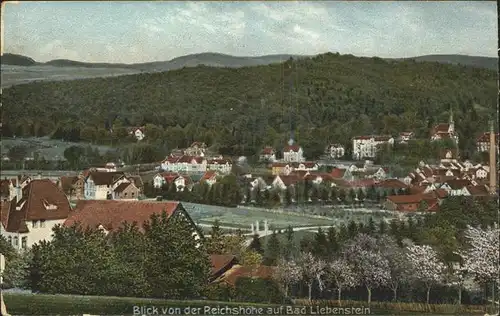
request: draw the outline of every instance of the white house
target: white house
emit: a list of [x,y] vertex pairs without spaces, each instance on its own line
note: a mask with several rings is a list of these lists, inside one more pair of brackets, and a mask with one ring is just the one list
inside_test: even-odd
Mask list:
[[181,157],[170,156],[161,163],[161,169],[165,171],[176,172],[203,172],[207,171],[207,160],[202,157],[189,156],[185,155]]
[[303,155],[304,153],[302,147],[295,145],[291,144],[293,145],[288,145],[284,147],[283,152],[283,161],[286,162],[301,162],[305,161],[305,159]]
[[394,138],[390,136],[381,136],[371,135],[369,136],[357,136],[352,139],[353,145],[353,159],[359,160],[366,158],[375,158],[378,150],[378,146],[383,144],[387,144],[392,146],[394,143]]
[[[488,152],[490,147],[490,132],[486,132],[477,138],[476,143],[476,148],[478,152]],[[498,145],[499,138],[499,133],[495,134],[495,141]]]
[[223,159],[212,159],[208,160],[206,170],[215,171],[216,171],[222,174],[228,174],[231,172],[232,168],[232,162],[231,160],[226,158],[221,158]]
[[129,130],[129,134],[134,136],[138,141],[142,141],[145,137],[145,127],[134,127],[130,129]]
[[4,199],[1,203],[1,222],[0,229],[1,233],[16,250],[23,250],[31,248],[33,244],[37,243],[43,240],[50,240],[53,227],[64,222],[69,215],[71,210],[69,202],[64,192],[48,179],[41,180],[33,180],[27,185],[11,200]]
[[188,156],[199,157],[205,157],[206,155],[207,146],[205,143],[201,142],[194,142],[189,147],[184,150],[184,154]]
[[343,145],[336,143],[335,144],[331,144],[326,147],[325,152],[330,158],[337,159],[343,157],[345,154],[345,148]]
[[274,148],[268,146],[264,148],[263,148],[259,156],[259,160],[262,162],[275,162],[276,160],[276,153],[274,149]]
[[88,176],[86,177],[84,185],[84,195],[85,199],[90,200],[101,200],[112,199],[113,194],[113,190],[121,183],[120,180],[125,181],[126,178],[123,172],[100,172],[90,172]]

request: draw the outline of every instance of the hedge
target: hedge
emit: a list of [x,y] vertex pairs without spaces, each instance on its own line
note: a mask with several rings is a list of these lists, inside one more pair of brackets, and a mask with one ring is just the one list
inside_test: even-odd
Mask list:
[[197,308],[201,308],[201,312],[205,306],[216,307],[244,307],[265,308],[271,307],[274,305],[247,303],[223,302],[218,301],[198,300],[183,301],[177,300],[149,299],[117,297],[93,296],[62,295],[30,294],[4,293],[4,299],[8,313],[12,315],[79,315],[83,314],[102,315],[134,315],[134,306],[143,307],[156,307],[161,315],[163,309],[170,309],[169,314],[174,314],[179,315],[178,310],[174,313],[172,309],[180,309],[180,315],[188,315],[185,311],[186,307]]

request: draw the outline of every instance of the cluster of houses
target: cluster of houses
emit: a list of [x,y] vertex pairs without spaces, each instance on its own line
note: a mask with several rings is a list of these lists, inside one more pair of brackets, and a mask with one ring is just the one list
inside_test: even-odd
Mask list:
[[[135,201],[113,200],[80,200],[76,205],[72,205],[58,183],[48,179],[32,179],[28,177],[18,177],[14,179],[3,180],[1,184],[0,221],[0,235],[18,251],[24,251],[29,249],[35,244],[52,238],[52,229],[57,225],[69,227],[77,224],[82,228],[100,229],[106,234],[118,230],[124,222],[137,223],[142,232],[142,223],[148,220],[154,214],[166,213],[168,217],[179,215],[194,229],[193,238],[198,241],[197,246],[204,239],[203,235],[180,202],[164,201]],[[272,276],[272,268],[267,266],[249,267],[238,264],[236,257],[229,255],[211,255],[212,271],[210,281],[216,283],[224,283],[231,286],[235,286],[237,278],[244,277],[253,277],[268,278]]]
[[[391,146],[395,143],[407,143],[415,137],[413,132],[406,131],[400,133],[396,137],[389,135],[366,135],[356,136],[352,138],[352,158],[356,160],[368,159],[372,159],[377,156],[377,152],[382,145],[386,145]],[[440,123],[434,126],[430,133],[430,140],[433,141],[449,139],[454,140],[457,145],[459,140],[452,113],[451,112],[448,123]],[[297,145],[287,145],[283,150],[283,158],[281,162],[305,162],[304,153],[301,147]],[[325,149],[325,153],[329,158],[336,159],[345,157],[346,153],[345,146],[339,143],[334,143],[328,145]],[[486,152],[489,150],[490,132],[485,132],[476,139],[476,148],[478,152]],[[277,162],[275,149],[266,145],[259,155],[260,161],[267,162]],[[498,134],[495,134],[496,140],[498,142]]]

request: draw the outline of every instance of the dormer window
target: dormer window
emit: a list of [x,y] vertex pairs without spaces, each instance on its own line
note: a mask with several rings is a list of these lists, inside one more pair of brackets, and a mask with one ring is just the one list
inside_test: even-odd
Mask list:
[[57,210],[57,205],[51,204],[47,201],[45,200],[44,199],[43,203],[46,210]]
[[34,220],[33,222],[32,220],[32,228],[37,228],[38,226],[38,221]]
[[43,220],[40,220],[40,228],[44,228],[45,226],[45,220],[41,219]]

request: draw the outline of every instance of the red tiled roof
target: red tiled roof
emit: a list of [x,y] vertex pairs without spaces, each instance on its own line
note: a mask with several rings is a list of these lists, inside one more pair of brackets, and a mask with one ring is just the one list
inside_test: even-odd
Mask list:
[[342,178],[344,175],[346,171],[346,169],[335,168],[334,167],[330,173],[333,178]]
[[291,176],[295,176],[299,178],[303,179],[308,175],[310,174],[309,171],[305,170],[295,170],[290,173]]
[[313,168],[318,164],[315,162],[303,162],[299,164],[300,166],[300,164],[304,165],[305,168]]
[[9,196],[10,194],[10,190],[11,180],[5,179],[0,181],[0,194],[3,196]]
[[243,277],[256,278],[269,279],[273,277],[275,267],[261,265],[257,266],[243,266],[237,265],[225,273],[220,280],[221,281],[227,283],[228,285],[235,286],[237,279]]
[[[490,132],[486,132],[479,136],[476,141],[479,143],[486,143],[490,141]],[[495,141],[498,142],[499,136],[498,132],[496,135],[495,133]]]
[[424,186],[421,186],[417,185],[415,186],[411,186],[409,189],[409,193],[413,195],[415,194],[419,194],[423,193],[426,189],[428,187]]
[[156,214],[161,214],[164,210],[170,218],[182,205],[178,202],[134,201],[104,200],[80,200],[75,208],[63,225],[69,227],[78,222],[82,227],[97,228],[101,225],[108,231],[112,231],[118,229],[126,222],[130,224],[136,223],[141,230],[144,223],[150,220],[151,215]]
[[[10,202],[10,209],[7,221],[6,231],[23,233],[29,231],[26,225],[26,221],[43,220],[61,220],[67,218],[71,210],[69,202],[64,193],[51,181],[46,178],[41,180],[32,180],[27,186],[23,188],[22,197],[20,201],[16,204],[14,201]],[[50,206],[55,206],[55,209],[49,209]],[[20,207],[19,211],[16,207]],[[5,224],[5,217],[3,221]]]
[[387,196],[387,199],[396,204],[407,204],[420,203],[422,200],[431,199],[428,194],[415,194],[411,195],[395,195]]
[[486,186],[482,185],[480,185],[476,186],[470,185],[466,187],[469,192],[472,196],[487,196],[490,194],[488,189]]
[[382,136],[375,136],[374,139],[375,141],[380,142],[386,142],[388,141],[393,137],[384,135]]
[[164,172],[157,175],[161,176],[167,183],[170,183],[176,179],[179,175],[179,173],[169,172]]
[[442,189],[437,189],[433,191],[432,192],[436,198],[441,199],[446,198],[448,196],[448,192],[446,190]]
[[60,182],[62,190],[67,193],[68,192],[70,191],[72,187],[78,180],[79,179],[78,176],[61,176],[60,178]]
[[296,145],[291,145],[293,146],[288,145],[286,146],[285,146],[283,150],[285,151],[283,152],[290,152],[290,151],[294,152],[298,152],[300,150],[300,146]]
[[376,186],[383,188],[392,188],[396,189],[407,188],[407,185],[399,180],[395,179],[386,179],[388,180],[384,180],[376,184]]
[[209,171],[205,172],[201,179],[200,178],[200,182],[202,180],[209,180],[217,176],[217,173],[214,171]]
[[436,125],[432,128],[431,134],[442,133],[448,133],[449,127],[450,125],[447,123],[440,123]]
[[264,147],[262,150],[261,154],[264,155],[272,155],[274,153],[274,149],[271,147]]
[[225,255],[211,254],[210,257],[212,269],[211,268],[212,275],[219,273],[224,269],[228,267],[228,265],[236,259],[237,258],[233,255]]
[[0,222],[3,226],[5,230],[6,229],[8,224],[9,215],[11,208],[15,203],[12,202],[8,200],[1,200],[0,203]]

